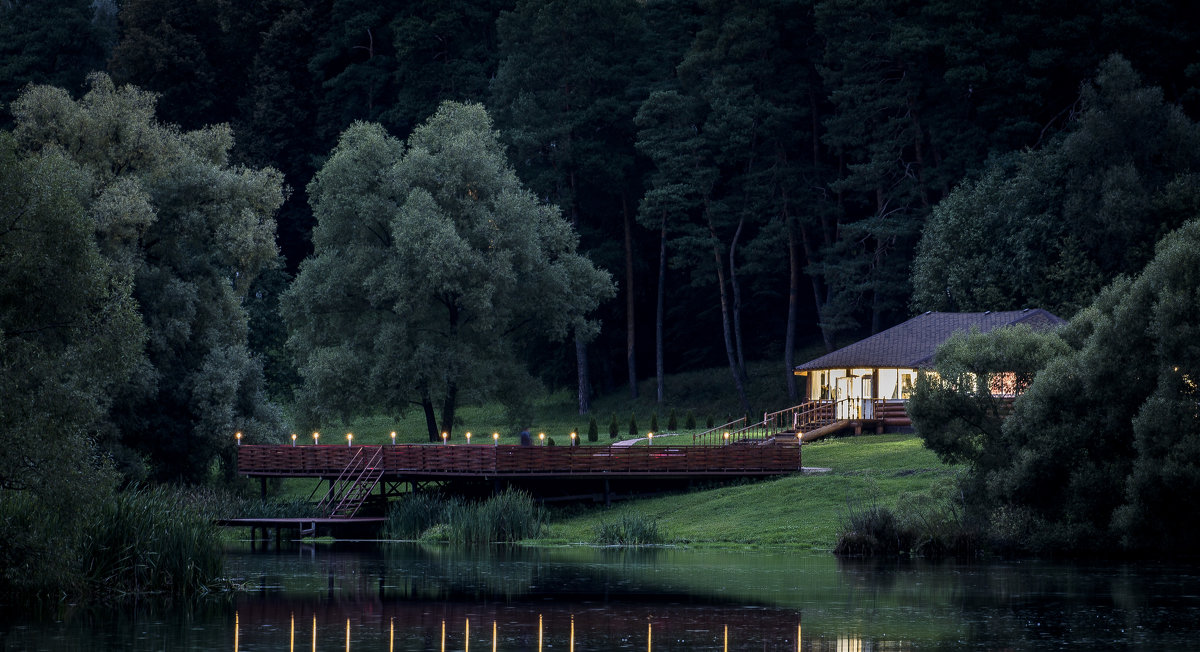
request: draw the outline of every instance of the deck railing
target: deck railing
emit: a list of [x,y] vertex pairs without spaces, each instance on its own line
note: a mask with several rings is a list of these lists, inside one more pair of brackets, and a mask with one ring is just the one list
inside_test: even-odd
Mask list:
[[693,435],[693,443],[697,444],[720,445],[725,443],[723,437],[724,433],[737,431],[745,427],[747,419],[744,415],[743,417],[721,425]]
[[785,443],[771,446],[651,446],[622,448],[589,446],[392,445],[376,446],[285,446],[244,445],[237,448],[239,474],[256,476],[313,477],[336,478],[344,471],[361,448],[382,448],[382,468],[385,475],[454,477],[459,476],[602,475],[611,474],[660,475],[763,473],[789,473],[801,469],[799,445]]

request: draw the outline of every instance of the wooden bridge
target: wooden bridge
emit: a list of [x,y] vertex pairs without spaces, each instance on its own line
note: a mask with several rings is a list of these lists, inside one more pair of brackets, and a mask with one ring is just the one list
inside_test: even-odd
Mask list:
[[264,488],[268,477],[313,478],[330,483],[317,509],[329,518],[355,518],[365,506],[398,494],[405,483],[414,491],[433,483],[467,494],[493,493],[510,486],[526,489],[542,500],[590,499],[609,502],[612,498],[690,486],[694,482],[738,478],[764,478],[802,471],[799,440],[791,438],[782,441],[740,442],[727,445],[651,446],[620,447],[582,446],[452,445],[441,444],[401,445],[242,445],[238,447],[238,474],[262,479]]

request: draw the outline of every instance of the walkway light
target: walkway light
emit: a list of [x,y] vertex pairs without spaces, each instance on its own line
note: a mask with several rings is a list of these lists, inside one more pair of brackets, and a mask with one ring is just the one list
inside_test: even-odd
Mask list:
[[468,445],[470,444],[471,434],[468,430],[465,434],[466,441]]
[[291,434],[292,447],[295,447],[297,438],[297,435],[294,433]]
[[575,432],[571,432],[570,435],[571,441],[571,445],[574,446],[577,437],[577,433]]
[[648,446],[652,445],[653,441],[653,436],[654,436],[653,432],[648,432]]
[[448,436],[448,432],[443,431],[445,432],[440,433],[443,440],[443,444],[445,445],[447,444]]
[[353,434],[351,433],[347,433],[346,437],[347,439],[347,443],[348,447],[352,445]]
[[498,446],[499,433],[494,431],[493,435],[494,445]]
[[539,433],[539,440],[544,447],[544,445],[545,433]]
[[314,445],[317,445],[319,442],[319,432],[314,431],[313,433]]
[[393,430],[390,434],[391,441],[393,446],[396,444],[396,432],[394,431]]
[[242,433],[239,431],[240,432],[236,432],[235,436],[237,441],[237,445],[240,446],[241,444],[242,437]]
[[726,444],[728,444],[730,435],[729,432],[725,432],[723,436],[725,445]]

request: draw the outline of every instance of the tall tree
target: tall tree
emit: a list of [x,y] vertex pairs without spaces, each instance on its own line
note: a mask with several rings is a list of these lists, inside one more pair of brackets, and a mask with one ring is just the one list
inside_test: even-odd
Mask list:
[[[638,5],[631,0],[592,0],[552,2],[520,1],[512,12],[503,12],[498,24],[501,58],[491,102],[506,140],[511,144],[518,171],[536,192],[561,206],[568,219],[585,235],[592,231],[607,232],[607,223],[619,223],[624,246],[626,311],[626,359],[631,395],[637,396],[633,330],[632,203],[637,191],[630,174],[634,159],[632,121],[635,105],[630,89],[638,77],[638,53],[645,32]],[[587,413],[591,394],[585,338],[576,338],[579,412]]]
[[144,343],[145,330],[131,295],[132,282],[128,270],[106,259],[95,236],[98,225],[84,208],[89,189],[86,178],[58,151],[36,154],[22,153],[10,133],[0,131],[0,396],[0,500],[14,492],[35,496],[44,508],[65,517],[79,508],[76,499],[109,486],[113,479],[91,437],[105,417],[113,393],[134,371]]
[[[560,339],[573,332],[593,335],[598,327],[585,316],[613,291],[609,277],[576,252],[576,236],[555,207],[538,201],[518,180],[482,105],[447,102],[410,136],[407,148],[377,125],[358,123],[348,130],[309,188],[318,225],[314,233],[315,256],[305,261],[282,306],[292,332],[290,342],[305,378],[299,397],[312,419],[382,410],[397,415],[413,404],[423,409],[431,441],[453,430],[459,402],[498,398],[512,407],[519,406],[533,381],[519,354],[523,343],[543,338]],[[441,403],[440,423],[434,408]]]
[[96,222],[101,250],[115,264],[129,270],[134,280],[133,294],[148,330],[146,353],[135,376],[118,390],[102,437],[127,476],[203,481],[219,460],[225,473],[233,473],[234,430],[265,439],[281,434],[281,414],[264,399],[261,363],[249,354],[242,296],[260,270],[275,263],[273,214],[283,199],[282,183],[278,172],[234,167],[226,163],[233,136],[225,125],[188,133],[156,121],[154,95],[132,87],[116,87],[107,75],[93,74],[88,92],[77,101],[60,88],[31,86],[13,105],[18,142],[29,151],[63,151],[85,176],[88,194],[86,209]]

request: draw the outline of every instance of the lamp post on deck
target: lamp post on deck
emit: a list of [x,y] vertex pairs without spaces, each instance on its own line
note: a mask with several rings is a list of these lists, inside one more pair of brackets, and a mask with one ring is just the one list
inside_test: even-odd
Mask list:
[[318,445],[319,443],[319,432],[314,431],[313,434],[314,445]]
[[494,432],[492,437],[493,437],[495,447],[496,446],[498,446],[499,433],[498,432]]
[[392,431],[390,434],[391,441],[393,446],[396,444],[396,432]]
[[468,430],[465,434],[466,442],[468,445],[470,444],[471,434]]
[[296,446],[297,435],[294,433],[291,434],[291,439],[292,447]]
[[236,432],[235,437],[237,441],[237,445],[240,446],[241,444],[242,437],[242,433],[239,431],[240,432]]
[[545,434],[543,433],[539,433],[539,440],[541,443],[540,445],[544,446]]
[[727,445],[729,443],[729,439],[730,435],[728,432],[725,432],[723,436],[724,440],[724,443]]
[[347,445],[349,448],[352,444],[353,434],[348,432],[346,436],[347,440]]
[[448,432],[443,431],[445,432],[440,433],[443,440],[443,445],[447,445],[448,436]]

